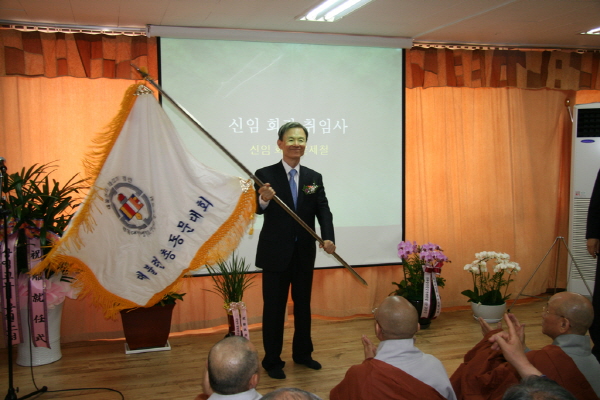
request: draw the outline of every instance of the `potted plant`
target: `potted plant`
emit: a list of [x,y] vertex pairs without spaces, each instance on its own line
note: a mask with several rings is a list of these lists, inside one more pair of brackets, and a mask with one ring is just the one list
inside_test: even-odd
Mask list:
[[252,280],[257,276],[248,274],[251,265],[246,263],[244,258],[239,258],[234,252],[228,261],[219,261],[216,267],[210,266],[206,266],[213,280],[215,290],[207,290],[216,294],[220,295],[224,303],[224,308],[227,312],[229,328],[227,336],[240,335],[247,336],[247,331],[246,308],[242,300],[245,290],[253,285]]
[[[61,359],[60,344],[60,322],[63,302],[66,297],[77,298],[77,292],[71,284],[74,278],[63,273],[63,269],[59,265],[45,271],[39,279],[31,279],[27,274],[32,259],[40,257],[48,252],[51,244],[61,236],[75,212],[81,198],[81,193],[86,187],[83,180],[77,180],[77,174],[62,185],[49,177],[56,169],[56,165],[48,164],[35,164],[29,168],[6,176],[2,183],[3,207],[6,211],[8,238],[15,238],[15,264],[18,277],[17,282],[17,289],[21,311],[17,310],[22,321],[24,343],[19,344],[19,355],[16,362],[20,365],[42,365]],[[49,347],[34,347],[30,353],[29,336],[29,323],[27,319],[27,308],[30,291],[38,298],[42,298],[48,311],[44,319],[48,321],[48,337],[45,341]],[[0,231],[0,240],[4,240],[4,227]],[[5,224],[3,219],[0,224]]]
[[[500,321],[506,309],[506,301],[510,296],[507,292],[509,284],[513,281],[512,275],[518,273],[521,269],[518,263],[510,261],[510,257],[508,254],[489,251],[486,251],[475,254],[476,259],[472,262],[464,266],[464,270],[468,271],[471,275],[473,280],[473,290],[465,290],[460,293],[465,295],[471,303],[475,318],[482,317],[489,323],[494,323]],[[490,271],[487,264],[489,261],[494,263]]]
[[398,244],[398,255],[402,261],[404,279],[399,282],[391,282],[399,288],[389,294],[406,297],[416,308],[420,316],[419,323],[423,329],[428,328],[432,319],[438,317],[441,305],[438,289],[445,287],[445,279],[439,276],[444,262],[450,262],[443,252],[439,245],[431,243],[419,245],[415,242],[404,241]]
[[156,304],[150,307],[142,307],[122,310],[120,311],[126,343],[125,344],[126,354],[165,350],[170,350],[170,345],[168,339],[170,332],[173,310],[178,300],[183,301],[183,297],[186,293],[171,292],[166,295]]

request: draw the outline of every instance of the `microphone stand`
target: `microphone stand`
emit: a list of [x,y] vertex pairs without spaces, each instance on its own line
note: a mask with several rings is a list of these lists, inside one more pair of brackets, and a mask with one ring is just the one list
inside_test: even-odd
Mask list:
[[17,397],[13,382],[13,351],[12,328],[12,323],[17,314],[12,313],[12,297],[13,289],[10,284],[10,253],[8,235],[8,215],[10,211],[4,206],[5,202],[3,192],[6,169],[4,158],[0,157],[0,214],[2,215],[4,239],[4,255],[5,271],[6,303],[7,311],[5,317],[7,321],[7,330],[5,333],[7,337],[8,371],[8,391],[4,400],[12,400],[25,399],[48,390],[46,386],[20,398]]

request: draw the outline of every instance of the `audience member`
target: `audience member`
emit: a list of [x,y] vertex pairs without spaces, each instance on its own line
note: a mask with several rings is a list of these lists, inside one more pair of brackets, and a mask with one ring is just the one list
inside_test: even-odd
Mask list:
[[209,352],[203,386],[204,393],[197,396],[195,400],[218,400],[222,399],[249,400],[256,400],[262,397],[255,389],[260,379],[258,355],[253,344],[242,336],[232,336],[224,339],[215,344]]
[[456,398],[446,372],[441,362],[434,356],[422,353],[414,344],[414,336],[419,329],[417,310],[404,297],[392,296],[385,299],[374,312],[375,335],[380,341],[378,348],[363,334],[362,341],[365,355],[365,359],[362,364],[352,366],[347,372],[344,379],[330,391],[330,400],[427,399],[452,399]]
[[[551,296],[542,314],[542,333],[553,339],[553,344],[536,351],[528,351],[526,355],[533,367],[581,399],[597,399],[600,392],[600,365],[591,352],[590,338],[585,335],[593,319],[593,309],[589,300],[577,293],[564,292]],[[497,335],[501,330],[493,330],[483,321],[482,325],[485,336],[476,346],[465,355],[464,361],[450,378],[458,399],[478,400],[483,399],[500,399],[509,387],[519,382],[519,371],[506,360],[511,360],[511,353],[506,353],[504,357],[500,350],[503,340],[513,340],[517,336],[524,346],[524,325],[520,324],[515,316],[511,314],[510,319],[514,329],[511,339],[511,335]]]
[[555,382],[544,376],[531,375],[524,379],[519,383],[509,388],[504,395],[502,400],[577,400],[572,394]]
[[323,400],[314,394],[300,389],[294,388],[281,388],[268,393],[261,399],[272,400]]

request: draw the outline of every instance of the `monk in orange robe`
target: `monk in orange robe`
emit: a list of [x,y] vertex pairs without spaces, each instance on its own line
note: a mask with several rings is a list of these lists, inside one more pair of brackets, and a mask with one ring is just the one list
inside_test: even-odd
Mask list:
[[[597,400],[600,389],[600,365],[592,354],[589,337],[585,335],[593,319],[593,309],[588,299],[576,293],[564,292],[555,295],[550,299],[542,314],[542,332],[554,340],[553,344],[536,351],[527,351],[526,356],[532,366],[545,376],[555,381],[574,395],[579,400]],[[495,340],[501,329],[491,330],[483,320],[482,328],[486,334],[476,346],[465,355],[464,361],[450,378],[458,400],[500,400],[508,388],[520,381],[519,371],[507,361]],[[524,328],[515,317],[511,316],[519,336],[524,346]]]
[[439,360],[433,356],[422,352],[414,345],[414,335],[419,330],[418,315],[415,307],[402,297],[390,296],[384,300],[374,312],[375,333],[380,342],[377,348],[364,334],[362,338],[365,359],[361,364],[352,366],[347,372],[344,378],[330,393],[330,400],[385,400],[456,399],[445,369]]

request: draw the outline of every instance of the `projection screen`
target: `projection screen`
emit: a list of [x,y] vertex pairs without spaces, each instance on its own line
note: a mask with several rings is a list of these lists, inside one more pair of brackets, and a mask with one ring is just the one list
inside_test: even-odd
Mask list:
[[[291,120],[303,123],[309,130],[308,146],[301,163],[323,174],[325,188],[334,217],[337,253],[352,266],[380,265],[399,262],[396,246],[402,240],[403,192],[403,49],[303,44],[160,38],[160,83],[164,90],[200,122],[202,126],[251,171],[281,161],[281,154],[277,145],[277,131],[280,125]],[[188,150],[208,167],[227,173],[246,178],[244,172],[209,140],[168,101],[164,100],[163,105],[179,132]],[[246,235],[237,252],[253,265],[263,216],[256,216],[253,235]],[[315,267],[340,267],[336,259],[319,250]]]

